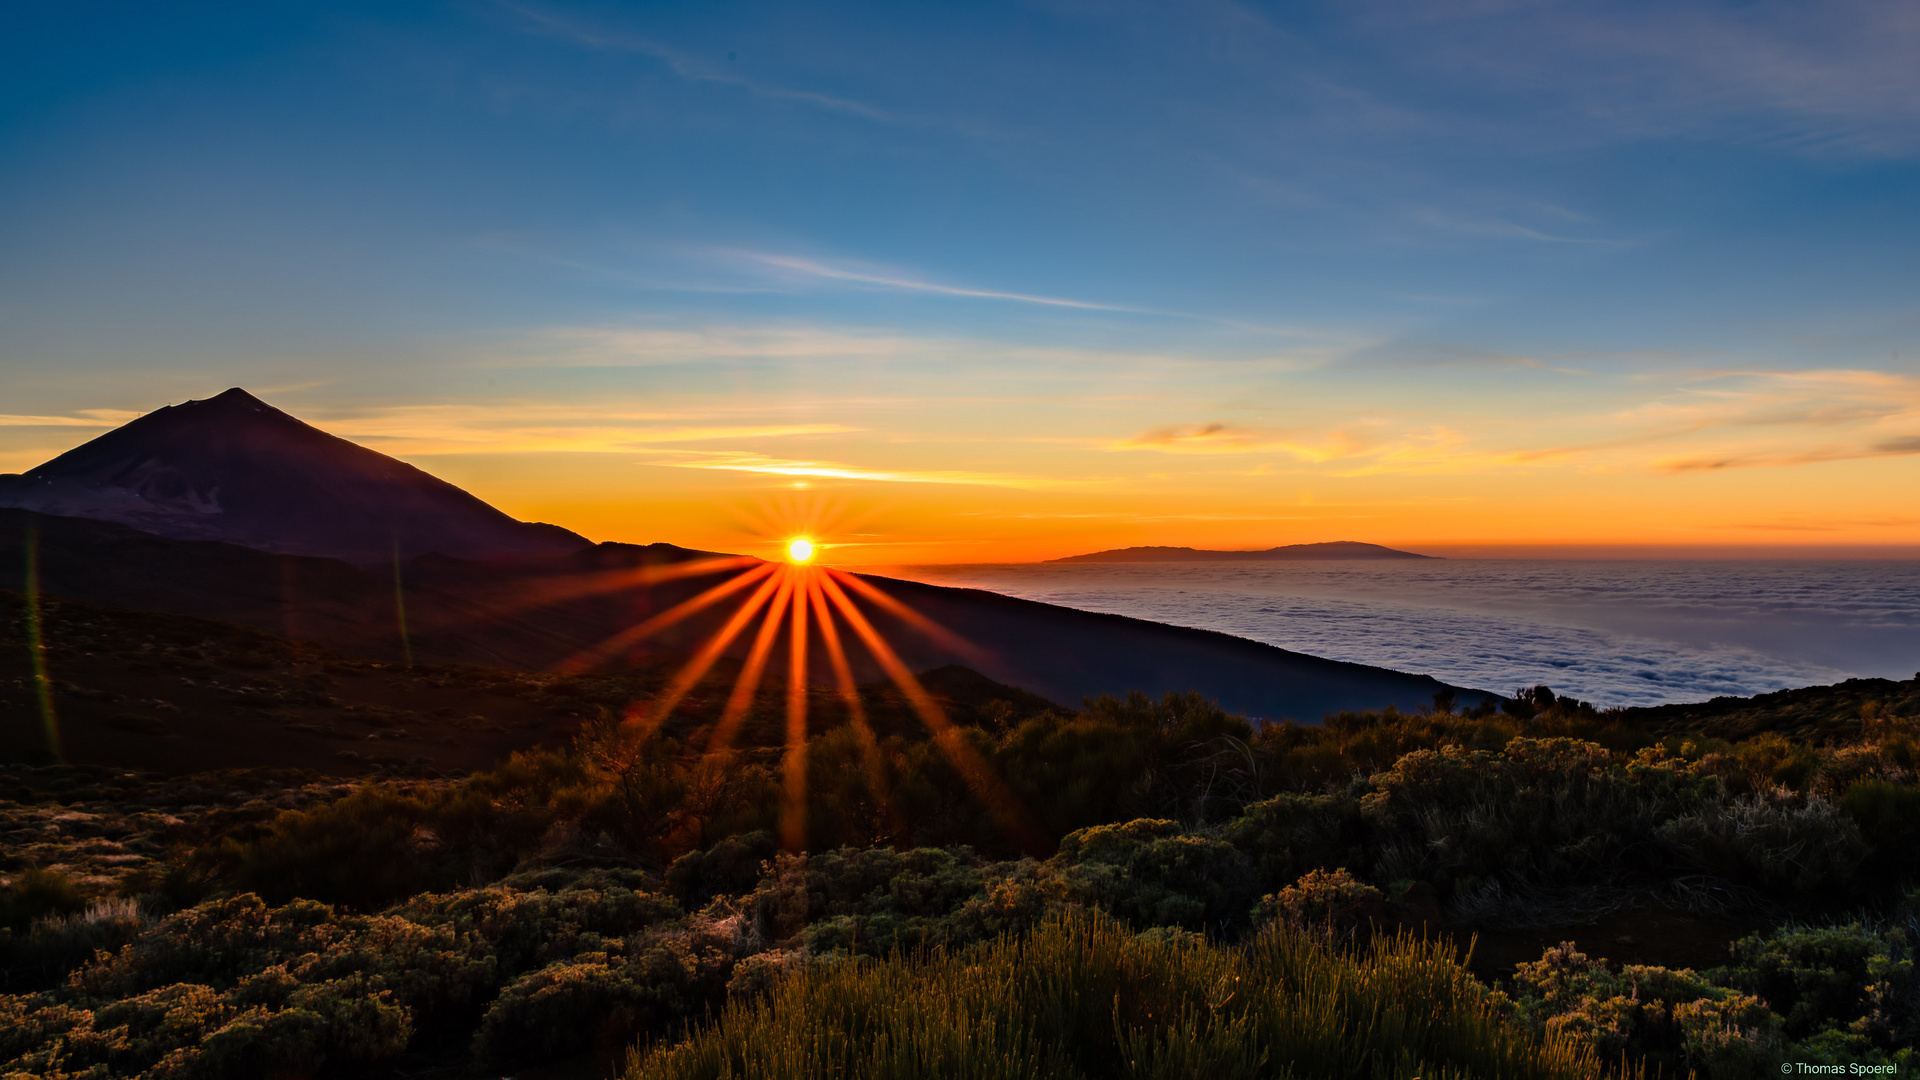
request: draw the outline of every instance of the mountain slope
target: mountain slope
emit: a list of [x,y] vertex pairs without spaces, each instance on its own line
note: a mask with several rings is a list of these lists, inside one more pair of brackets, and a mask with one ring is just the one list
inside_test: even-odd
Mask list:
[[332,557],[363,564],[411,558],[429,551],[467,559],[545,557],[588,548],[589,541],[557,526],[519,522],[467,492],[403,462],[325,433],[235,387],[213,398],[160,408],[20,475],[0,475],[0,506],[118,523],[172,539],[221,541],[273,552]]

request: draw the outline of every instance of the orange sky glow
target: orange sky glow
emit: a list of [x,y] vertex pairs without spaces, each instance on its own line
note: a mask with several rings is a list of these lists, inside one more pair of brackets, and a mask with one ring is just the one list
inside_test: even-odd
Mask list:
[[[631,403],[558,398],[394,406],[334,402],[322,388],[260,389],[272,401],[322,428],[421,466],[524,519],[554,522],[593,538],[779,557],[793,535],[813,537],[822,562],[838,565],[1027,561],[1137,544],[1247,549],[1345,538],[1451,555],[1920,555],[1920,379],[1867,371],[1616,373],[1389,373],[1374,380],[1349,371],[1301,370],[1262,388],[1191,382],[1181,365],[1115,363],[1115,395],[1031,394],[973,400],[910,392],[926,376],[870,375],[835,393],[740,389]],[[64,414],[0,416],[0,469],[23,470],[145,409],[103,402]]]

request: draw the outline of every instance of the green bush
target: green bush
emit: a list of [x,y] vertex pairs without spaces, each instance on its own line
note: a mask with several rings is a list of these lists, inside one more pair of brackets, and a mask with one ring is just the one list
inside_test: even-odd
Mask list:
[[936,943],[962,942],[1028,925],[1044,911],[1049,895],[1040,867],[1030,860],[985,864],[966,849],[921,848],[904,851],[881,849],[844,849],[812,856],[780,855],[748,901],[758,939],[772,944],[802,944],[814,955],[843,953],[883,955]]
[[1683,763],[1644,753],[1624,764],[1602,745],[1568,738],[1515,737],[1499,751],[1470,750],[1452,745],[1405,754],[1389,769],[1371,777],[1362,808],[1375,833],[1373,876],[1379,880],[1428,879],[1445,888],[1466,879],[1563,882],[1614,878],[1635,856],[1658,823],[1719,796],[1719,784]]
[[1843,926],[1818,928],[1789,927],[1745,938],[1733,944],[1730,965],[1713,973],[1717,980],[1763,999],[1784,1018],[1786,1034],[1797,1041],[1814,1038],[1829,1030],[1867,1039],[1869,1044],[1887,1050],[1911,1045],[1920,1031],[1920,982],[1914,973],[1914,945],[1906,928],[1873,929],[1859,922]]
[[[414,1032],[432,1018],[469,1016],[481,1026],[483,1053],[501,1060],[577,1043],[577,1024],[594,1023],[619,1046],[636,1034],[657,1034],[721,1000],[733,956],[743,944],[732,922],[684,917],[673,899],[632,885],[658,884],[635,872],[545,872],[527,876],[558,887],[552,890],[527,882],[441,895],[426,894],[381,914],[356,916],[307,899],[272,908],[252,893],[207,903],[147,925],[115,953],[100,952],[54,992],[0,997],[0,1076],[15,1071],[59,1076],[99,1068],[99,1076],[243,1078],[383,1067],[404,1053]],[[595,980],[596,962],[619,978]]]
[[484,1063],[503,1064],[562,1056],[579,1051],[583,1035],[605,1057],[632,1043],[635,1034],[662,1034],[678,1021],[718,1005],[725,996],[734,961],[728,940],[711,935],[681,933],[629,943],[617,951],[584,953],[528,973],[508,984],[485,1012],[473,1042],[474,1054]]
[[1122,824],[1098,826],[1074,832],[1062,840],[1058,853],[1046,864],[1066,898],[1099,908],[1141,926],[1219,927],[1243,921],[1258,890],[1252,862],[1229,842],[1189,832],[1171,820],[1138,820]]
[[0,1044],[10,1059],[0,1063],[10,1074],[112,1076],[244,1078],[280,1075],[311,1075],[328,1062],[366,1067],[395,1059],[413,1032],[407,1012],[362,978],[303,985],[279,1007],[245,1006],[205,985],[178,983],[112,1001],[92,1010],[77,1009],[48,998],[0,998],[0,1018],[15,1035]]
[[1832,804],[1818,798],[1798,796],[1778,789],[1744,796],[1667,821],[1655,831],[1660,842],[1692,866],[1764,888],[1826,898],[1855,886],[1854,872],[1868,855],[1868,847],[1857,825]]
[[1250,858],[1261,888],[1271,889],[1294,881],[1309,871],[1359,862],[1364,858],[1367,837],[1358,799],[1345,795],[1284,794],[1247,806],[1239,816],[1223,825],[1218,836]]
[[444,894],[423,894],[391,909],[390,913],[417,925],[443,929],[456,935],[484,941],[502,976],[525,971],[579,954],[600,951],[632,935],[680,919],[684,913],[675,900],[647,888],[656,882],[634,871],[592,870],[584,873],[557,871],[509,877],[499,885]]

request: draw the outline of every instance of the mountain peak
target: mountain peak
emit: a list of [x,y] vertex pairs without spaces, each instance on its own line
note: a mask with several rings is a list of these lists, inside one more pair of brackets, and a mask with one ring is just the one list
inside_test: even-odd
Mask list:
[[217,406],[225,408],[242,408],[256,412],[280,412],[253,395],[241,387],[233,387],[209,399],[187,401],[184,405],[195,406]]
[[57,515],[111,521],[176,539],[217,540],[283,553],[326,556],[367,563],[434,552],[467,559],[561,555],[590,546],[585,539],[558,527],[517,521],[470,494],[411,465],[320,430],[236,387],[215,396],[157,409],[18,476],[0,478],[0,505]]

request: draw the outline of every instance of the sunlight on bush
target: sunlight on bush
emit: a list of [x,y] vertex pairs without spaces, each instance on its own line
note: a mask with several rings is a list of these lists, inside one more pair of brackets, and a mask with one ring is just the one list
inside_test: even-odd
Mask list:
[[1286,931],[1264,934],[1243,948],[1224,948],[1199,939],[1138,936],[1097,915],[1069,913],[1046,920],[1030,935],[1001,937],[969,948],[923,952],[799,972],[777,983],[765,997],[737,1001],[685,1040],[634,1053],[627,1071],[628,1080],[689,1080],[727,1076],[962,1077],[1344,1077],[1356,1075],[1408,1078],[1442,1074],[1515,1077],[1598,1077],[1603,1070],[1583,1046],[1556,1034],[1535,1037],[1498,1019],[1499,1004],[1442,947],[1399,937],[1358,956],[1332,951]]

